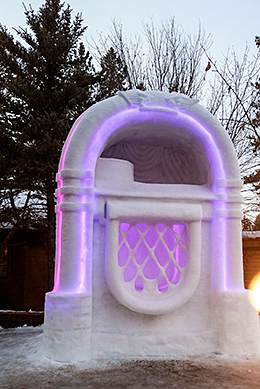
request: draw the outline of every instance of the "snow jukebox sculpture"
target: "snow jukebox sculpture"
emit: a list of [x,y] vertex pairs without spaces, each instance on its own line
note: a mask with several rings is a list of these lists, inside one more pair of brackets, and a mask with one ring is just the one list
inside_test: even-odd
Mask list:
[[259,324],[257,312],[248,304],[248,292],[243,289],[243,278],[240,219],[241,185],[236,155],[228,136],[217,120],[194,100],[183,95],[158,92],[127,91],[94,106],[80,116],[72,129],[64,146],[57,177],[58,182],[56,275],[54,290],[46,295],[44,334],[44,352],[47,357],[62,361],[85,360],[92,357],[114,356],[131,357],[175,357],[216,351],[237,355],[258,353]]

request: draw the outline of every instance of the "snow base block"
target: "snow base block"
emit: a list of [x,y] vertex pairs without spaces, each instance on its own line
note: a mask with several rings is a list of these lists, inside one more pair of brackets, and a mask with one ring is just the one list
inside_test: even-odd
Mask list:
[[91,296],[85,295],[60,295],[53,293],[46,294],[45,310],[44,333],[44,345],[43,343],[44,355],[48,358],[62,362],[74,362],[87,360],[91,358],[91,314],[92,300]]
[[259,316],[257,311],[253,308],[249,302],[249,294],[254,292],[247,290],[242,290],[237,292],[225,291],[220,293],[217,306],[218,314],[219,342],[220,351],[229,355],[238,356],[242,356],[259,355],[260,350],[259,333]]

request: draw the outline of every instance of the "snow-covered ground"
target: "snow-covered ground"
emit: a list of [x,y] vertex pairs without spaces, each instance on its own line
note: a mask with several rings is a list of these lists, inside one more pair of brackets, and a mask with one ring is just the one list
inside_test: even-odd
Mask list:
[[0,389],[9,388],[21,389],[60,388],[99,389],[106,388],[110,389],[129,388],[133,389],[172,388],[245,388],[260,388],[260,357],[230,359],[226,356],[217,355],[203,356],[178,360],[164,360],[156,361],[152,360],[134,361],[107,361],[101,360],[75,364],[62,364],[43,358],[41,349],[43,326],[37,327],[23,327],[12,329],[0,329]]

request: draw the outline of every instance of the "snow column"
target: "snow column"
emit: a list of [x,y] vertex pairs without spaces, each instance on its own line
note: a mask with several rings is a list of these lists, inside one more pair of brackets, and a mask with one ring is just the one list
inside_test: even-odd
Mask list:
[[44,352],[46,357],[61,361],[82,361],[91,358],[91,330],[92,308],[92,263],[93,213],[94,173],[89,171],[70,169],[65,169],[60,172],[57,177],[59,188],[56,193],[58,200],[58,204],[56,209],[58,220],[57,237],[56,270],[54,290],[46,295],[44,334]]
[[[241,179],[232,178],[234,179],[218,179],[219,199],[223,199],[222,206],[217,209],[215,214],[216,218],[215,225],[222,226],[222,236],[217,234],[213,233],[215,240],[213,247],[223,247],[223,261],[220,267],[218,277],[219,281],[216,303],[216,308],[218,328],[218,335],[220,351],[232,355],[240,356],[258,354],[259,350],[259,324],[258,313],[249,303],[249,294],[251,292],[244,289],[243,278],[242,243],[241,220],[242,216],[241,207],[242,198],[240,192],[242,185]],[[219,262],[219,258],[215,256],[214,260]]]

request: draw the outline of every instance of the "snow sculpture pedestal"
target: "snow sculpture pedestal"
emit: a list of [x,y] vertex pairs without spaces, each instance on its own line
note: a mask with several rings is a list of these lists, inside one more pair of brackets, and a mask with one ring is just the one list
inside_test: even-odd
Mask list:
[[44,335],[44,351],[46,357],[63,362],[74,361],[82,361],[87,360],[91,357],[89,352],[91,345],[91,324],[92,300],[90,296],[77,294],[78,295],[63,295],[49,293],[46,297],[45,312]]
[[249,304],[248,293],[243,286],[240,179],[238,165],[233,145],[219,122],[194,100],[182,95],[157,92],[128,91],[95,105],[81,116],[73,127],[64,146],[57,177],[58,184],[56,272],[54,290],[46,295],[44,333],[44,354],[49,358],[69,362],[101,357],[143,358],[150,357],[174,358],[216,352],[234,355],[256,355],[259,351],[259,323],[257,311]]

